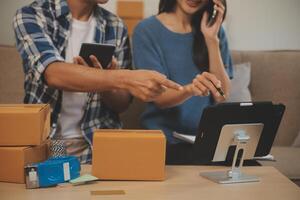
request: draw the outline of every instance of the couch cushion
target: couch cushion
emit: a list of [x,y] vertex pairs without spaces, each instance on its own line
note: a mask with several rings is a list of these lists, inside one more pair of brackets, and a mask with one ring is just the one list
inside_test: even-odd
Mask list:
[[0,98],[0,103],[22,103],[24,95],[23,85],[24,79],[24,77],[22,69],[22,64],[21,59],[15,47],[9,46],[1,46],[0,44],[0,72],[1,70],[0,77],[0,89],[1,93]]
[[276,161],[277,162],[269,161],[259,161],[262,165],[267,166],[272,166],[276,168],[282,173],[288,177],[292,179],[300,179],[300,148],[294,147],[284,147],[276,146],[272,148],[271,153],[274,157]]
[[233,66],[234,70],[234,76],[232,80],[231,81],[231,89],[229,97],[227,101],[230,102],[242,102],[251,101],[251,96],[248,86],[249,88],[250,78],[251,69],[251,65],[249,62],[247,63],[236,64]]
[[140,116],[143,112],[146,106],[146,103],[143,102],[138,99],[134,98],[133,101],[128,110],[120,115],[121,120],[123,123],[123,128],[126,129],[142,129],[141,125],[140,124]]
[[299,76],[300,72],[300,51],[233,51],[232,54],[234,63],[251,62],[251,74],[250,89],[253,101],[272,101],[276,103],[283,103],[287,107],[277,134],[275,142],[276,145],[289,146],[293,143],[300,129],[300,88],[299,90],[300,80]]
[[[293,143],[292,147],[293,146],[296,147],[300,147],[300,131],[299,129],[298,135]],[[299,154],[299,156],[300,156],[300,155]]]

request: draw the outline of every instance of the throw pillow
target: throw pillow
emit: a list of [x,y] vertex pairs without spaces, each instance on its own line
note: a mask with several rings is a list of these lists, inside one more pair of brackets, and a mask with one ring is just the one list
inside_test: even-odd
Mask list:
[[300,130],[298,134],[298,135],[293,143],[292,147],[293,146],[296,147],[300,147]]
[[230,102],[247,102],[252,100],[250,91],[248,87],[249,87],[250,80],[251,74],[251,65],[248,61],[247,63],[237,64],[233,66],[234,74],[233,78],[231,81],[231,89],[229,97],[227,101]]

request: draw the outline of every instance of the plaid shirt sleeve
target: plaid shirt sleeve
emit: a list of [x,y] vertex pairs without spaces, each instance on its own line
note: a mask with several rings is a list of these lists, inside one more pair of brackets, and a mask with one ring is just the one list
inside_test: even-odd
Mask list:
[[13,21],[13,25],[16,37],[17,47],[20,54],[23,60],[24,69],[25,75],[25,79],[28,80],[28,79],[34,82],[37,82],[43,80],[43,73],[48,65],[56,61],[64,61],[57,49],[54,45],[50,36],[45,33],[45,20],[43,16],[38,15],[34,9],[30,7],[25,7],[17,11]]
[[127,28],[124,22],[119,18],[118,20],[117,33],[117,38],[119,38],[118,42],[117,43],[115,52],[115,56],[118,62],[118,65],[123,69],[132,69],[131,55],[130,44]]

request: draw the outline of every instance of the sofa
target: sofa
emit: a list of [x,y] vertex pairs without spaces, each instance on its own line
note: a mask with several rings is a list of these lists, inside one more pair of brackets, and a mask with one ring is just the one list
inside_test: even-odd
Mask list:
[[[300,180],[300,138],[297,145],[293,145],[297,136],[300,137],[300,77],[300,51],[232,51],[232,58],[235,65],[235,72],[250,72],[249,76],[250,80],[248,81],[236,81],[243,84],[248,83],[247,88],[248,86],[252,101],[271,101],[274,103],[283,103],[286,107],[284,115],[275,139],[271,153],[274,157],[276,161],[258,161],[263,165],[275,167],[288,177],[295,180]],[[139,117],[145,106],[145,104],[135,99],[127,111],[121,115],[122,120],[124,123],[124,128],[131,129],[141,128],[139,124]],[[248,70],[240,70],[244,65],[246,63],[250,63],[252,69]],[[234,74],[234,78],[245,77],[245,74]],[[245,98],[238,99],[249,101],[248,97]],[[241,91],[234,91],[239,93],[241,95]]]
[[[274,166],[289,178],[294,179],[300,179],[300,144],[293,144],[300,131],[300,51],[233,51],[232,56],[235,64],[242,63],[251,63],[251,72],[248,86],[252,101],[272,101],[275,103],[282,103],[286,105],[286,110],[275,140],[271,153],[275,157],[276,161],[260,161],[262,165],[269,165]],[[24,76],[22,70],[22,63],[15,47],[9,46],[0,46],[0,103],[22,103],[24,94],[23,87]],[[121,118],[126,129],[139,129],[139,117],[144,108],[145,104],[135,99],[127,111],[121,114]],[[238,77],[235,73],[235,77]]]

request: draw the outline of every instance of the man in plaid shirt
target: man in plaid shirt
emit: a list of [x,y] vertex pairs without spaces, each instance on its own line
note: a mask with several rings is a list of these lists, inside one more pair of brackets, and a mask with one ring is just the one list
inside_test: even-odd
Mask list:
[[[165,88],[181,89],[179,85],[169,80],[165,76],[153,71],[141,70],[130,70],[131,62],[129,42],[127,30],[123,23],[119,18],[98,5],[106,2],[109,0],[88,0],[84,1],[72,0],[36,0],[31,4],[18,10],[13,21],[18,50],[23,60],[23,65],[25,76],[25,94],[24,103],[50,103],[52,110],[51,121],[52,127],[51,138],[66,141],[68,154],[76,155],[84,163],[91,161],[92,136],[94,128],[121,128],[121,123],[118,114],[123,111],[129,106],[132,95],[144,101],[151,101],[163,92]],[[83,59],[78,56],[81,44],[87,43],[111,44],[115,46],[114,58],[109,70],[101,70],[101,65],[95,56],[89,56],[95,68],[87,67]]]

